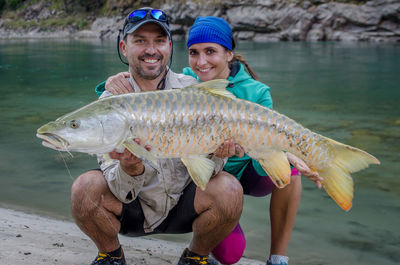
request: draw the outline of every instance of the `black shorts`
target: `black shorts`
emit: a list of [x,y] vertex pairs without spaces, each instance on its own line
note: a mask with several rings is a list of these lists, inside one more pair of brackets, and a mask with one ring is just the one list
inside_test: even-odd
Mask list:
[[123,204],[122,214],[120,218],[121,226],[119,233],[127,236],[131,236],[135,237],[159,233],[166,233],[175,234],[192,232],[192,223],[198,216],[194,208],[194,201],[196,189],[194,182],[190,182],[183,192],[177,204],[170,211],[166,219],[150,233],[145,233],[143,226],[145,217],[144,216],[142,208],[138,199],[128,204]]

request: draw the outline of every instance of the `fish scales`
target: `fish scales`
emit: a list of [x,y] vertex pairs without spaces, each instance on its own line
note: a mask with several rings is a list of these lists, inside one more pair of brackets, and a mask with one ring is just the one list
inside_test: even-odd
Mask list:
[[[152,92],[146,92],[144,97],[133,97],[133,103],[130,99],[124,104],[115,98],[109,103],[116,108],[121,108],[125,111],[130,112],[134,126],[134,132],[142,142],[148,143],[157,149],[157,157],[173,156],[178,157],[193,152],[194,147],[203,152],[211,152],[227,138],[243,139],[239,141],[241,145],[248,146],[248,149],[263,149],[272,144],[285,147],[285,150],[290,151],[303,158],[309,156],[306,146],[307,142],[303,140],[298,146],[303,148],[299,151],[289,146],[290,138],[284,136],[288,133],[286,124],[291,122],[291,120],[274,112],[269,113],[259,106],[240,103],[240,107],[232,104],[232,100],[227,102],[211,96],[202,94],[194,94],[189,97],[185,95],[185,99],[190,98],[190,102],[184,102],[173,93],[160,94]],[[141,116],[137,116],[137,109],[133,106],[142,106]],[[205,126],[213,129],[204,134],[201,129]],[[184,149],[180,152],[176,152],[178,145],[182,146],[183,142]],[[211,111],[215,115],[206,121],[207,116]],[[209,104],[202,104],[209,101],[214,106],[211,110]],[[239,114],[238,110],[244,107],[245,111]],[[264,136],[270,134],[269,139]],[[192,93],[188,90],[186,94]],[[186,111],[190,107],[190,112]]]
[[[184,102],[177,97],[172,93],[167,93],[160,96],[156,93],[146,92],[143,100],[141,97],[133,97],[133,101],[129,100],[124,104],[129,105],[138,105],[142,104],[143,108],[140,116],[130,113],[132,128],[135,134],[143,143],[147,143],[158,150],[155,153],[157,157],[164,157],[168,156],[179,157],[193,151],[194,147],[199,149],[203,153],[212,152],[224,139],[221,134],[220,138],[214,135],[220,131],[227,131],[228,126],[227,121],[229,120],[234,121],[228,116],[217,119],[206,119],[210,116],[211,110],[207,104],[203,104],[203,102],[215,102],[215,99],[208,95],[193,95],[191,98],[192,102]],[[130,107],[126,107],[122,109],[129,112],[134,109]],[[203,127],[210,128],[205,135],[202,130]],[[185,111],[188,105],[190,106],[190,112]],[[163,105],[158,101],[170,103]],[[220,104],[225,110],[227,106]],[[179,151],[181,146],[183,146],[183,150]],[[111,105],[116,103],[112,100]],[[122,104],[115,104],[119,107]],[[158,108],[158,112],[153,110]],[[210,137],[211,133],[215,137]],[[146,102],[145,106],[141,103]],[[159,106],[163,106],[162,110]],[[214,111],[218,111],[216,107]]]

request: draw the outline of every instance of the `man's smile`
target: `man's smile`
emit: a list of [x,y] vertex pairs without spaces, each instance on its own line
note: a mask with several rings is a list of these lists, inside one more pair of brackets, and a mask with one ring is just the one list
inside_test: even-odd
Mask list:
[[160,59],[153,59],[147,58],[142,60],[147,63],[154,64],[160,61]]

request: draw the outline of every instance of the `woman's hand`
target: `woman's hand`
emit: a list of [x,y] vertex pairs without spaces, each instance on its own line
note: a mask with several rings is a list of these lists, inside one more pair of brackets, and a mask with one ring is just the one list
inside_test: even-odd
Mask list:
[[286,152],[286,157],[287,155],[288,160],[301,174],[305,176],[316,184],[319,189],[323,188],[322,187],[321,181],[323,181],[323,178],[319,176],[318,172],[315,172],[310,169],[304,161],[293,154],[288,152]]
[[225,141],[214,153],[215,156],[221,158],[228,158],[233,156],[236,155],[239,157],[243,157],[244,153],[244,151],[242,147],[240,145],[236,144],[232,138],[230,138],[226,140]]
[[112,76],[111,76],[106,80],[105,89],[110,92],[114,95],[123,94],[134,92],[133,88],[132,87],[127,78],[131,77],[130,76],[129,72],[121,72],[117,74]]

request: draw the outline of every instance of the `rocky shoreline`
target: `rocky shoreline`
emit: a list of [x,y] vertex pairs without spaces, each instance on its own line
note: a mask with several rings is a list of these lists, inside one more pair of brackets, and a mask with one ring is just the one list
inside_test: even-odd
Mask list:
[[[211,15],[224,17],[231,25],[236,39],[241,40],[263,42],[290,41],[337,41],[352,42],[356,41],[400,43],[400,0],[373,0],[360,5],[322,0],[312,0],[308,1],[296,0],[282,0],[220,1],[193,0],[194,1],[169,1],[159,6],[170,15],[170,21],[173,37],[180,39],[184,38],[189,28],[197,16],[207,16]],[[118,29],[122,27],[125,14],[114,17],[87,18],[88,29],[80,30],[73,26],[60,28],[56,27],[44,29],[36,26],[28,28],[13,28],[7,27],[6,19],[0,19],[0,39],[31,38],[88,38],[115,39],[118,33]],[[45,2],[41,2],[28,8],[23,14],[26,20],[33,20],[48,19],[58,14]]]

